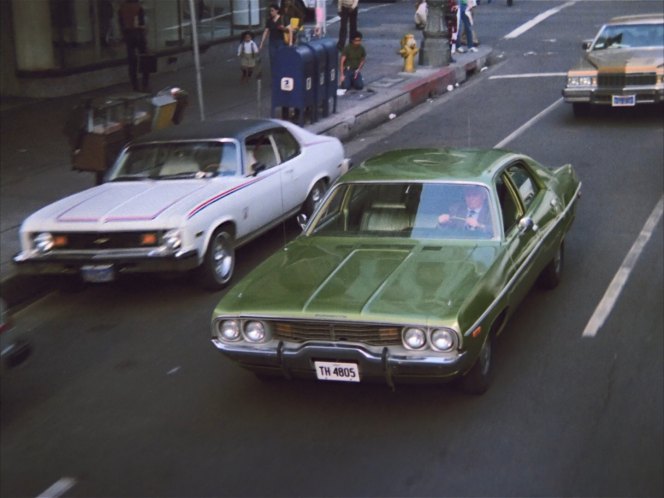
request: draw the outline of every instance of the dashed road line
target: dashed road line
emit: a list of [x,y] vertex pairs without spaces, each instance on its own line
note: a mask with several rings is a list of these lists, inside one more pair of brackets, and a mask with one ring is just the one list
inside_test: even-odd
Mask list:
[[521,134],[554,109],[558,105],[563,101],[562,97],[561,97],[546,108],[533,117],[509,135],[495,145],[494,148],[503,148],[508,143]]
[[538,15],[506,35],[503,39],[512,39],[516,38],[529,30],[549,17],[556,14],[565,8],[569,7],[577,3],[575,1],[571,1],[557,7],[548,10]]
[[568,74],[565,72],[549,72],[547,73],[527,73],[517,74],[495,75],[491,76],[487,79],[493,80],[502,79],[514,79],[550,77],[563,77]]
[[581,336],[594,338],[612,311],[631,273],[647,242],[649,241],[656,226],[662,217],[664,209],[664,197],[662,197],[654,208],[639,235],[626,256],[585,328]]
[[61,496],[74,486],[76,483],[76,479],[68,477],[63,477],[39,495],[38,494],[37,498],[57,498]]

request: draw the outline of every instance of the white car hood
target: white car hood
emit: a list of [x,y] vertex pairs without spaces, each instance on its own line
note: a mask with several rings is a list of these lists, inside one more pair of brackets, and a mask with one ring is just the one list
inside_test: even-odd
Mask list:
[[215,192],[221,192],[232,185],[228,182],[211,182],[207,180],[169,181],[151,181],[107,183],[73,195],[58,201],[36,212],[27,221],[28,225],[37,224],[40,229],[68,229],[97,226],[99,228],[111,229],[135,225],[145,226],[172,225],[183,221],[197,205],[203,202]]

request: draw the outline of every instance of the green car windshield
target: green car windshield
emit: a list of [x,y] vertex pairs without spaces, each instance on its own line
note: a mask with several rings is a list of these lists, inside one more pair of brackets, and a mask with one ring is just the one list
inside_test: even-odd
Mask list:
[[331,236],[346,236],[451,239],[493,239],[497,237],[494,209],[486,186],[463,183],[351,183],[338,185],[330,194],[308,229],[308,234]]

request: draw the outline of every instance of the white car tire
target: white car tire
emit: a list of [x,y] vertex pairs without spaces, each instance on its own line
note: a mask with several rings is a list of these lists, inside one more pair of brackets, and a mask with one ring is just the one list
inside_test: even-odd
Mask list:
[[310,219],[313,213],[320,203],[327,189],[326,183],[322,180],[320,180],[315,183],[310,192],[303,206],[302,212]]
[[233,275],[235,263],[235,253],[233,236],[223,226],[214,232],[211,238],[202,263],[198,270],[198,274],[199,280],[203,287],[209,290],[219,290],[225,287],[230,281]]

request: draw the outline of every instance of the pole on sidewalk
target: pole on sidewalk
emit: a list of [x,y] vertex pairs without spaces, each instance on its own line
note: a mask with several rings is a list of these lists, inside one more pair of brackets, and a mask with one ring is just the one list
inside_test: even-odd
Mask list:
[[261,116],[262,98],[262,60],[259,55],[257,63],[256,79],[257,91],[257,118],[263,117]]
[[192,30],[192,42],[196,72],[197,88],[201,122],[205,120],[205,116],[202,87],[199,50],[197,28],[197,18],[194,0],[189,0],[190,19]]
[[447,10],[448,4],[448,0],[427,0],[428,6],[428,12],[426,25],[424,31],[424,39],[421,45],[420,56],[420,63],[425,66],[440,67],[446,66],[450,64],[451,58],[449,40],[449,36],[445,14]]

